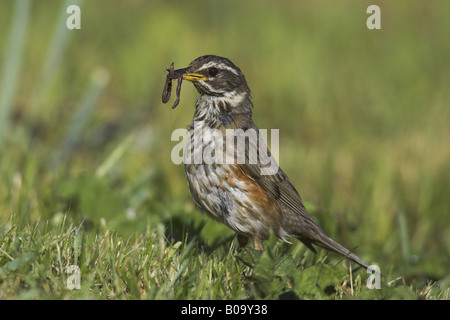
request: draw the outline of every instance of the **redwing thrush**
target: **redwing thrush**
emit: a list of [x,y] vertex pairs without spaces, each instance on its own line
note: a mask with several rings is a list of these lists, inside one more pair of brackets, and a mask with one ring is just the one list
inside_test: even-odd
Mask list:
[[[189,129],[188,142],[185,151],[185,171],[190,191],[197,206],[210,217],[224,224],[236,232],[240,250],[248,243],[249,238],[253,239],[255,249],[263,250],[263,240],[268,239],[271,228],[275,235],[284,240],[290,237],[297,238],[315,253],[314,244],[340,254],[366,268],[368,264],[328,236],[313,219],[307,211],[297,191],[285,173],[277,165],[272,174],[263,173],[264,166],[258,156],[263,154],[268,156],[272,163],[276,163],[266,146],[248,135],[245,141],[243,161],[237,161],[240,155],[238,146],[234,145],[235,138],[230,152],[226,141],[227,129],[234,129],[244,135],[252,129],[259,136],[259,129],[252,120],[252,103],[249,89],[244,74],[228,59],[212,55],[207,55],[198,58],[190,63],[188,67],[174,71],[171,64],[162,101],[167,102],[170,96],[171,80],[178,79],[177,100],[173,107],[178,103],[182,79],[191,81],[201,95],[196,103],[194,117]],[[208,149],[216,161],[205,161],[202,157]],[[252,161],[251,147],[256,146],[256,160]]]

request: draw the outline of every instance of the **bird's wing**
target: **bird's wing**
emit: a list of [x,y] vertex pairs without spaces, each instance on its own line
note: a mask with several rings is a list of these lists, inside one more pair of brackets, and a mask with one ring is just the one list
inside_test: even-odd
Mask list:
[[[245,163],[239,165],[240,169],[244,175],[259,185],[276,203],[282,216],[283,228],[289,233],[299,238],[304,237],[314,239],[313,236],[318,232],[323,233],[323,232],[307,211],[299,194],[283,170],[280,168],[262,139],[260,139],[260,134],[258,128],[253,124],[252,128],[257,130],[257,138],[250,138],[246,140],[245,157]],[[257,163],[250,161],[256,149],[256,153]],[[270,166],[276,170],[266,170]],[[262,174],[270,172],[272,174]],[[264,163],[269,165],[261,164]]]
[[243,173],[262,187],[272,198],[276,200],[282,216],[282,227],[289,233],[297,238],[315,253],[316,251],[312,245],[314,244],[336,252],[352,260],[367,269],[368,264],[362,260],[356,255],[328,236],[320,227],[309,214],[304,205],[301,198],[285,173],[279,168],[276,174],[272,175],[262,175],[259,165],[244,164],[239,166]]
[[[311,244],[315,244],[336,252],[346,257],[367,268],[368,265],[358,257],[347,249],[332,239],[324,232],[307,211],[299,194],[285,173],[278,165],[265,144],[259,137],[259,130],[254,126],[258,132],[258,141],[250,139],[246,146],[246,162],[243,164],[239,164],[239,168],[247,178],[257,184],[266,192],[269,197],[275,201],[281,215],[281,226],[288,235],[296,237],[301,241],[310,249],[315,252],[315,248]],[[272,165],[276,164],[276,170],[270,172],[274,174],[263,174],[264,165],[260,161],[255,164],[250,163],[248,155],[251,154],[252,146],[257,151],[257,155],[259,160],[261,159],[260,155],[261,151],[267,160],[263,162],[268,164],[267,157]]]
[[314,252],[317,250],[311,245],[317,241],[312,239],[319,233],[323,233],[317,224],[309,214],[304,205],[300,196],[284,172],[280,168],[275,175],[263,175],[261,174],[259,165],[247,164],[238,165],[242,173],[259,185],[268,195],[272,199],[276,202],[276,206],[278,207],[281,214],[281,226],[287,235],[296,237],[305,244],[308,248]]
[[240,167],[243,173],[249,178],[253,180],[258,184],[270,195],[272,199],[276,200],[282,209],[283,214],[287,214],[296,216],[306,222],[311,223],[316,225],[316,222],[312,218],[305,207],[301,198],[297,191],[290,181],[286,174],[279,168],[275,174],[271,175],[262,175],[260,165],[254,164],[241,164]]

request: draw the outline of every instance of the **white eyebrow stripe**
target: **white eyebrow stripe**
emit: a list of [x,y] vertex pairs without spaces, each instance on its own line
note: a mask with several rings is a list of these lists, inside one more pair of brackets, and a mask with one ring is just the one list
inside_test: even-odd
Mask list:
[[238,75],[238,72],[234,69],[222,63],[219,63],[212,61],[204,65],[199,69],[196,71],[200,71],[208,68],[213,66],[219,69],[222,69],[227,70],[231,72],[236,75]]

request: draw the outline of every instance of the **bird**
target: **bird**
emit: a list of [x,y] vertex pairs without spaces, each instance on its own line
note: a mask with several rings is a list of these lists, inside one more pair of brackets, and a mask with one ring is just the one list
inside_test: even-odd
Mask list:
[[[208,216],[232,229],[237,235],[238,251],[243,250],[252,238],[254,250],[264,251],[264,242],[272,232],[279,238],[290,243],[290,238],[296,238],[316,254],[315,245],[337,253],[367,269],[369,265],[352,252],[328,236],[308,212],[298,192],[284,171],[280,168],[264,143],[259,143],[260,130],[253,121],[252,116],[253,105],[250,90],[243,72],[227,58],[214,55],[204,55],[194,60],[185,68],[174,70],[172,65],[167,79],[179,79],[178,96],[182,80],[187,80],[193,83],[200,96],[196,102],[193,119],[188,129],[188,137],[184,152],[185,172],[190,192],[197,207]],[[227,134],[234,131],[248,137],[244,141],[244,146],[240,148],[227,143]],[[266,167],[256,156],[256,161],[250,161],[252,156],[250,149],[257,155],[267,155],[272,163],[277,164],[270,174],[262,171]],[[223,160],[218,162],[201,157],[209,153],[214,158]],[[256,139],[245,134],[251,131],[256,133]],[[240,141],[236,136],[231,142],[235,143]],[[244,151],[244,156],[237,161]]]

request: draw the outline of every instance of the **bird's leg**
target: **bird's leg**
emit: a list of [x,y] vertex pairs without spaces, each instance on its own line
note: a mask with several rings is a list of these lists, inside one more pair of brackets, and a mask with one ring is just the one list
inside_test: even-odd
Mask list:
[[255,249],[262,252],[263,250],[264,252],[264,245],[262,240],[255,236],[253,238],[254,249]]
[[[250,238],[240,234],[237,234],[237,238],[239,246],[238,249],[238,253],[242,251],[248,243],[249,239]],[[249,276],[252,274],[253,270],[251,267],[249,270]],[[243,272],[242,276],[242,280],[246,279],[245,278],[245,274]]]
[[248,244],[249,238],[245,236],[238,234],[237,233],[237,238],[239,246],[238,248],[238,252],[241,252],[245,247]]
[[[254,235],[253,240],[254,249],[259,251],[262,252],[264,251],[264,245],[262,240],[255,236]],[[250,268],[248,272],[248,276],[252,276],[253,272],[253,268]],[[241,246],[241,242],[239,241],[244,241],[244,240],[239,240],[239,234],[238,236],[238,241],[240,244]],[[248,238],[245,238],[245,240],[245,244],[248,242]]]

